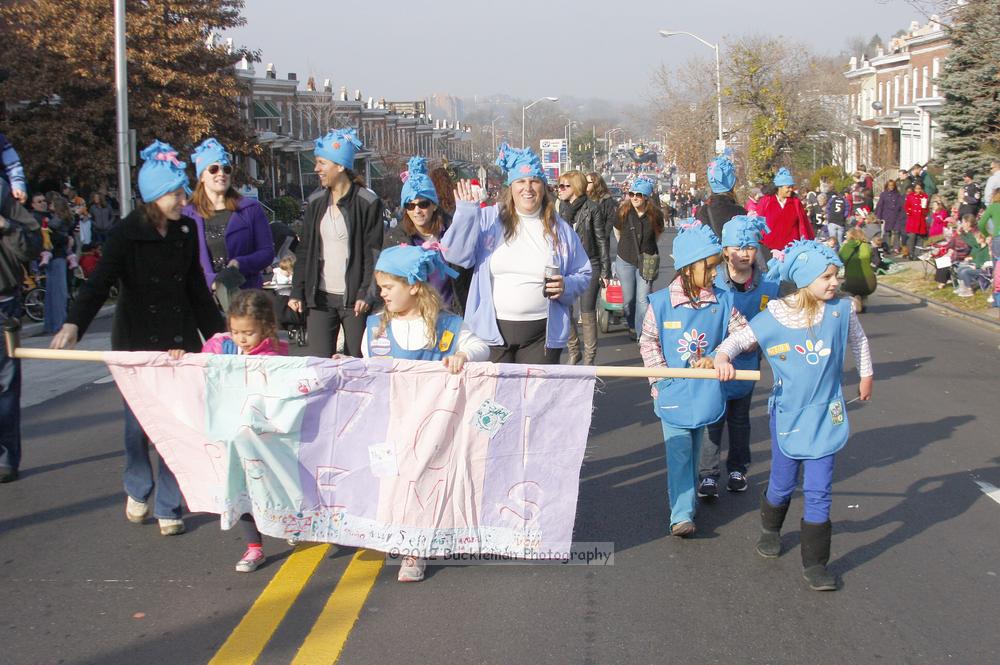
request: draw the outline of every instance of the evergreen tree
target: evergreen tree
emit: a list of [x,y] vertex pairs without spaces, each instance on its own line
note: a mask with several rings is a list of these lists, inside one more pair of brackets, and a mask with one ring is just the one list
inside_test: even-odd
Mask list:
[[967,170],[975,173],[978,178],[987,175],[990,158],[1000,154],[1000,22],[1000,0],[971,0],[956,8],[951,32],[952,48],[937,83],[946,101],[937,117],[942,133],[938,141],[938,151],[954,181]]
[[[20,152],[31,181],[68,179],[92,185],[113,179],[116,166],[115,126],[113,3],[108,0],[13,0],[0,5],[0,59],[10,67],[10,78],[0,86],[0,98],[7,103],[7,133]],[[246,153],[251,149],[250,129],[241,118],[238,102],[239,89],[233,66],[245,54],[255,61],[256,53],[234,52],[209,44],[212,33],[243,25],[243,0],[204,0],[197,2],[170,2],[166,0],[127,0],[126,17],[130,127],[136,131],[139,150],[155,138],[171,142],[184,156],[200,139],[214,135],[232,151]]]

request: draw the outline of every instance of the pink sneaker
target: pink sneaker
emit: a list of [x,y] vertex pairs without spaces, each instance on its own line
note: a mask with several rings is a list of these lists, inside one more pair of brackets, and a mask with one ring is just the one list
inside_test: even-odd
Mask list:
[[237,564],[235,568],[237,572],[249,573],[255,571],[266,559],[262,547],[248,547],[241,559]]

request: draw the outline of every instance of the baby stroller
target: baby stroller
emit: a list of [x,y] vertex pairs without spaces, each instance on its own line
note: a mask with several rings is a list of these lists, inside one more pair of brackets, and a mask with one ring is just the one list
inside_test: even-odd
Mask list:
[[274,308],[277,321],[280,329],[288,332],[289,342],[301,347],[306,346],[306,331],[305,318],[303,314],[290,309],[288,303],[290,296],[286,295],[282,295],[275,292],[274,303]]

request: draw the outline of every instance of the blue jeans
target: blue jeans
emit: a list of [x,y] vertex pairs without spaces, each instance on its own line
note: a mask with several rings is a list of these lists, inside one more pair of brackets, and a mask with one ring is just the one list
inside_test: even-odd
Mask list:
[[828,236],[835,238],[838,247],[842,246],[845,231],[844,226],[835,223],[829,222],[826,225],[826,229]]
[[738,472],[745,475],[751,460],[750,445],[750,410],[753,394],[752,388],[749,394],[740,398],[727,400],[726,414],[717,422],[707,427],[709,443],[702,448],[699,474],[701,478],[711,477],[718,480],[720,473],[720,454],[724,428],[728,425],[729,433],[729,443],[726,465],[727,473]]
[[772,462],[769,483],[766,496],[769,503],[775,507],[788,504],[798,483],[798,474],[800,465],[803,469],[804,521],[811,523],[820,524],[828,522],[832,500],[832,478],[835,454],[817,459],[793,459],[785,456],[776,442],[775,425],[775,417],[772,413],[770,422],[772,443]]
[[52,258],[45,267],[46,275],[43,331],[50,334],[57,332],[65,322],[67,315],[68,298],[69,296],[67,276],[67,262],[65,258]]
[[696,505],[696,487],[698,479],[698,468],[701,442],[704,428],[688,429],[675,428],[661,421],[665,444],[668,475],[668,494],[671,512],[670,526],[687,521],[693,521]]
[[[21,455],[20,406],[21,384],[21,368],[19,359],[10,358],[7,354],[5,345],[0,341],[0,392],[0,468],[18,471]],[[8,318],[20,316],[21,304],[20,294],[11,299],[0,303],[0,324]]]
[[638,268],[616,256],[613,268],[621,283],[625,310],[624,317],[630,329],[641,332],[643,322],[648,306],[648,296],[650,289],[650,283],[640,277]]
[[[154,486],[153,473],[149,449],[150,441],[132,411],[126,403],[124,408],[126,466],[124,472],[124,488],[127,494],[135,500],[146,502],[153,491]],[[179,519],[182,514],[181,505],[182,497],[175,476],[161,458],[159,462],[153,516],[159,519]]]

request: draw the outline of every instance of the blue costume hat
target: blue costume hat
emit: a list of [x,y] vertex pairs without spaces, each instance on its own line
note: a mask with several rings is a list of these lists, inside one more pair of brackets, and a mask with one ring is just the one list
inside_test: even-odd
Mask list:
[[200,179],[203,172],[210,165],[217,163],[222,166],[231,165],[231,156],[219,142],[214,138],[208,138],[198,145],[192,154],[191,158],[195,166],[196,174],[196,179]]
[[353,169],[355,152],[363,146],[354,128],[332,130],[322,137],[315,139],[314,155],[338,164],[348,169]]
[[138,175],[138,186],[143,202],[150,203],[175,190],[182,187],[190,194],[186,164],[177,160],[177,151],[170,145],[155,139],[154,142],[144,149],[139,155],[144,161]]
[[496,165],[507,172],[506,184],[509,185],[518,179],[527,178],[536,178],[545,181],[545,174],[540,159],[530,148],[518,149],[512,147],[503,142],[499,149]]
[[829,265],[843,267],[843,263],[835,251],[828,246],[814,240],[796,240],[789,244],[784,251],[773,253],[773,257],[768,264],[768,278],[794,282],[798,288],[805,288],[826,271]]
[[640,176],[634,180],[630,188],[630,192],[634,192],[642,194],[647,197],[652,195],[655,184],[653,180],[644,176]]
[[693,218],[679,222],[679,231],[674,241],[672,254],[675,270],[679,270],[698,261],[721,253],[722,247],[718,238],[710,227]]
[[426,242],[422,246],[406,245],[395,246],[382,250],[376,263],[375,270],[406,278],[409,284],[414,284],[418,282],[426,282],[430,276],[439,271],[451,278],[457,277],[458,273],[447,265],[442,254],[443,249],[438,243]]
[[773,181],[774,186],[794,186],[794,181],[790,172],[787,168],[782,167],[777,172]]
[[751,215],[739,215],[732,218],[729,222],[725,223],[722,229],[722,247],[754,247],[761,243],[762,234],[771,232],[763,217]]
[[713,193],[723,193],[732,191],[736,181],[736,172],[734,166],[727,153],[711,161],[707,168],[707,179]]
[[405,206],[416,198],[421,198],[429,200],[437,204],[439,200],[435,187],[427,172],[427,162],[425,158],[420,156],[412,156],[409,161],[405,179],[401,194],[401,206]]

